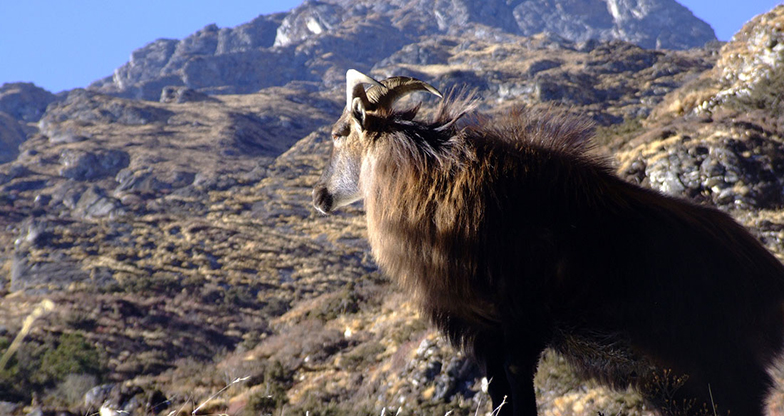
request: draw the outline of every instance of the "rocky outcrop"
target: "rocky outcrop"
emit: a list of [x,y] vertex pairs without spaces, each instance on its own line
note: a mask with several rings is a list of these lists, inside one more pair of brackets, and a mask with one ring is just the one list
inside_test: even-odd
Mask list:
[[187,85],[182,70],[189,61],[207,56],[226,55],[248,52],[269,47],[273,45],[276,30],[283,17],[279,15],[260,16],[248,23],[232,28],[219,29],[216,25],[210,25],[182,40],[159,39],[133,52],[130,61],[116,70],[113,76],[91,83],[90,89],[130,98],[138,98],[156,101],[160,96],[163,87]]
[[8,83],[0,86],[0,112],[3,112],[20,121],[27,122],[36,122],[42,117],[48,105],[57,99],[55,95],[30,83]]
[[682,88],[671,92],[654,111],[648,123],[650,132],[630,142],[630,151],[619,154],[624,163],[621,171],[628,179],[646,184],[665,193],[693,199],[729,209],[779,209],[784,207],[784,147],[784,120],[781,93],[784,89],[784,37],[780,28],[784,25],[784,5],[753,19],[720,50],[716,66]]
[[169,86],[163,88],[159,101],[163,103],[178,103],[206,101],[214,100],[208,96],[210,95],[199,92],[187,87],[181,87]]
[[277,30],[274,46],[279,47],[293,45],[336,28],[343,20],[346,16],[344,9],[337,5],[315,1],[309,1],[296,8],[284,18]]
[[784,32],[781,28],[784,23],[784,5],[756,17],[746,24],[728,43],[721,47],[716,65],[711,71],[707,71],[675,93],[668,96],[664,103],[654,111],[657,118],[672,118],[688,114],[697,115],[709,114],[720,108],[739,106],[775,110],[781,103],[780,92],[784,86]]
[[18,120],[5,113],[0,112],[0,163],[4,163],[15,160],[19,153],[19,145],[23,143],[26,139],[27,133]]
[[60,176],[79,181],[84,181],[93,180],[115,175],[121,169],[125,167],[129,164],[130,158],[128,153],[124,151],[115,149],[100,149],[94,152],[74,149],[65,149],[60,155],[60,163],[62,166],[59,171]]
[[658,190],[663,193],[702,202],[729,209],[779,209],[784,206],[784,144],[779,140],[769,138],[752,129],[744,129],[740,122],[734,129],[737,134],[730,134],[726,131],[715,131],[711,136],[692,137],[684,133],[671,130],[663,133],[673,136],[648,141],[634,150],[634,159],[629,159],[620,171],[627,179]]
[[27,123],[37,122],[43,115],[48,105],[58,99],[55,95],[30,83],[7,83],[0,86],[0,163],[5,163],[13,160],[19,155],[19,147],[35,129]]
[[753,91],[762,88],[771,88],[770,84],[764,85],[766,81],[781,78],[784,73],[784,19],[784,5],[780,5],[769,12],[758,16],[743,27],[722,50],[721,55],[712,74],[716,76],[722,84],[722,89],[716,96],[720,100],[724,97],[751,95]]

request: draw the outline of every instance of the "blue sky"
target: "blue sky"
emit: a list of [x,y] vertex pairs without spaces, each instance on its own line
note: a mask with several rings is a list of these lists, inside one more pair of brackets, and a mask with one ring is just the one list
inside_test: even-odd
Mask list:
[[[259,15],[290,10],[303,0],[99,0],[0,0],[0,83],[19,81],[32,82],[53,92],[87,86],[90,82],[112,74],[113,70],[126,62],[132,51],[158,38],[180,39],[213,22],[220,27],[232,27],[249,21]],[[768,11],[784,0],[681,0],[695,15],[711,24],[720,40],[727,40],[755,15]]]

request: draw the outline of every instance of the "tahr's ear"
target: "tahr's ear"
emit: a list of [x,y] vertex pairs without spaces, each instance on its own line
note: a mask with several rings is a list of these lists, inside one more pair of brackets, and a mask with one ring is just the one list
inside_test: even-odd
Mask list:
[[346,74],[346,111],[350,112],[354,121],[360,130],[365,130],[366,126],[366,112],[371,108],[366,93],[365,89],[363,84],[369,84],[377,88],[386,89],[384,85],[372,78],[353,69],[349,69]]
[[365,105],[363,101],[360,97],[355,97],[352,101],[351,108],[351,112],[353,120],[355,121],[360,130],[364,130],[366,126],[365,127],[366,117],[366,110]]

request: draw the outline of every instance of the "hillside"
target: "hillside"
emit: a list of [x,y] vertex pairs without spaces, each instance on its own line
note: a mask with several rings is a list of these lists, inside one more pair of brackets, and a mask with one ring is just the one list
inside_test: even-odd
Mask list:
[[[748,227],[781,259],[784,254],[784,122],[781,95],[784,90],[784,5],[749,22],[729,43],[710,42],[713,31],[672,19],[673,27],[695,27],[691,35],[660,36],[653,42],[641,22],[630,23],[630,16],[651,16],[623,9],[592,22],[576,22],[566,14],[539,33],[527,26],[519,7],[545,7],[536,2],[488,2],[507,18],[494,21],[471,1],[458,1],[458,12],[442,1],[372,3],[360,0],[309,2],[287,14],[262,16],[235,28],[208,27],[183,40],[158,40],[140,49],[113,76],[58,97],[29,84],[5,84],[0,92],[0,352],[6,351],[30,315],[37,318],[17,351],[0,374],[0,414],[94,414],[101,408],[138,414],[186,414],[207,401],[197,414],[380,414],[383,408],[403,414],[473,414],[490,410],[475,368],[422,321],[409,299],[379,273],[367,247],[361,203],[327,218],[310,208],[310,191],[329,154],[329,127],[342,111],[344,71],[352,66],[378,77],[412,75],[443,89],[475,89],[481,98],[480,111],[491,116],[521,105],[560,105],[597,123],[597,150],[612,158],[623,179],[726,210]],[[542,415],[651,414],[634,392],[615,392],[577,379],[558,355],[547,353],[536,380]],[[644,2],[645,10],[688,17],[675,2]],[[596,33],[596,40],[557,35],[549,27],[570,27],[573,33]],[[772,414],[784,413],[784,389],[771,400]],[[422,104],[425,112],[436,102],[430,97]]]

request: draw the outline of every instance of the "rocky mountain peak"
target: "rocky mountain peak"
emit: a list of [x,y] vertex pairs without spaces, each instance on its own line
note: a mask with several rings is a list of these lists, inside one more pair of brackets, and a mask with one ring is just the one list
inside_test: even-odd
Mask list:
[[348,66],[368,70],[380,60],[423,38],[437,35],[466,36],[499,42],[512,41],[514,37],[547,33],[573,42],[622,40],[650,49],[686,49],[700,46],[716,38],[709,25],[693,16],[690,11],[673,0],[426,0],[378,2],[370,0],[308,0],[287,13],[259,17],[247,24],[232,28],[219,28],[213,24],[181,40],[160,39],[134,51],[129,62],[116,70],[113,76],[94,83],[90,88],[122,97],[158,100],[165,86],[184,86],[210,94],[248,93],[270,86],[281,86],[295,80],[331,84],[331,72],[344,72]]

